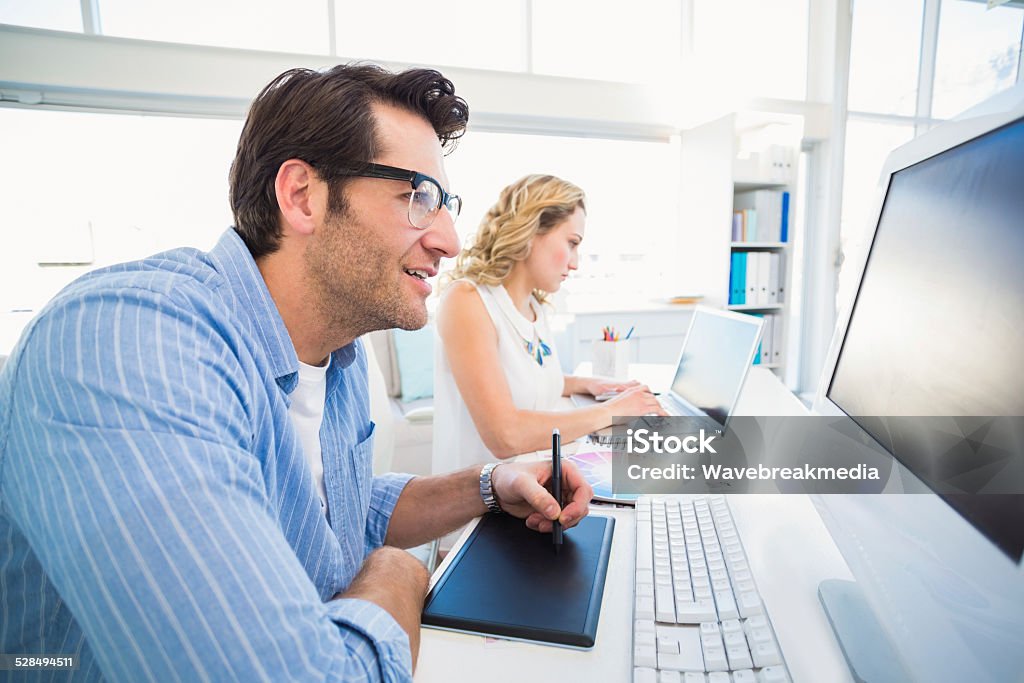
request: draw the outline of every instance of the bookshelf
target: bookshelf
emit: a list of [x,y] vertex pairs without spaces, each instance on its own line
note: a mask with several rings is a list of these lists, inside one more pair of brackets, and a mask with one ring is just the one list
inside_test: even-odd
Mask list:
[[[783,376],[786,368],[788,337],[792,311],[794,220],[796,201],[796,166],[802,129],[801,118],[775,114],[735,113],[683,132],[680,137],[680,288],[704,293],[706,303],[716,307],[766,317],[765,335],[758,364]],[[737,266],[759,278],[758,283],[765,291],[737,296],[735,270]],[[734,211],[746,209],[747,213],[738,235],[734,229]],[[746,259],[741,267],[736,259]]]

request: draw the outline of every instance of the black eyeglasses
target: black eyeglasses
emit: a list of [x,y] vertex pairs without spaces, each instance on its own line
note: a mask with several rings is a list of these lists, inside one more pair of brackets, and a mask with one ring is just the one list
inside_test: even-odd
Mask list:
[[412,188],[408,209],[408,219],[413,226],[419,229],[426,229],[431,225],[442,206],[447,208],[454,223],[461,210],[461,197],[447,193],[436,179],[419,172],[375,163],[365,163],[356,168],[335,170],[337,175],[408,181]]

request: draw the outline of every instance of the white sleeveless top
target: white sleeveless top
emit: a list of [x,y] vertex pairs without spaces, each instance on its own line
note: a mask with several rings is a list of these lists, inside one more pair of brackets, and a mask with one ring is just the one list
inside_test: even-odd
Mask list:
[[[527,320],[516,308],[504,287],[477,284],[467,280],[460,280],[475,285],[497,333],[499,360],[516,409],[550,411],[558,409],[564,385],[564,378],[543,306],[531,295],[530,306],[536,317],[535,323]],[[437,474],[495,460],[478,433],[455,382],[439,333],[435,340],[434,405],[432,473]],[[544,357],[542,365],[527,350],[526,345],[529,340],[536,347],[539,338],[551,349],[551,355]],[[462,330],[461,334],[472,334],[473,330]]]

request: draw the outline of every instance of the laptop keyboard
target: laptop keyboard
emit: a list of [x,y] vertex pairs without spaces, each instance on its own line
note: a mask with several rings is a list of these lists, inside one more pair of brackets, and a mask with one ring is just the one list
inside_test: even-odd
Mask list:
[[724,496],[713,496],[690,499],[647,497],[638,498],[636,509],[636,568],[633,644],[634,683],[788,683],[790,679]]
[[690,411],[687,410],[677,402],[673,400],[669,394],[663,394],[657,397],[659,403],[669,416],[680,416],[689,415]]

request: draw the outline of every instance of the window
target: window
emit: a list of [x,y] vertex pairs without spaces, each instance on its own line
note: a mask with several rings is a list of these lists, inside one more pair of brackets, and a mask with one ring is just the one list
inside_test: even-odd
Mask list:
[[292,0],[285,4],[272,0],[219,0],[215,2],[200,0],[99,0],[100,20],[103,34],[108,35],[159,41],[323,55],[329,54],[329,38],[327,4],[324,0]]
[[867,249],[870,245],[869,239],[874,227],[871,223],[877,197],[879,175],[885,160],[890,151],[914,138],[913,126],[850,119],[847,124],[845,161],[844,168],[842,213],[840,231],[840,247],[844,256],[838,279],[837,303],[840,307],[847,303],[857,285],[858,269]]
[[727,3],[716,0],[693,0],[694,52],[698,69],[712,74],[726,88],[750,96],[796,99],[804,99],[806,92],[808,31],[808,0],[775,0],[771,3],[760,0],[733,0]]
[[504,0],[500,2],[475,2],[471,0],[438,0],[429,4],[415,0],[385,0],[374,2],[355,2],[351,0],[336,0],[337,53],[345,57],[378,59],[418,64],[447,65],[500,70],[521,71],[526,69],[526,0]]
[[850,68],[848,106],[849,110],[890,114],[914,115],[916,106],[923,11],[923,0],[896,2],[889,0],[857,0],[854,6]]
[[533,71],[538,73],[570,77],[639,83],[661,83],[669,87],[678,80],[681,51],[681,28],[680,3],[670,0],[635,0],[626,6],[618,3],[598,3],[585,0],[558,0],[549,2],[534,2],[532,6]]
[[80,4],[79,0],[38,0],[29,2],[25,0],[0,0],[0,23],[46,29],[74,32],[81,32],[83,27]]
[[[4,208],[8,229],[0,256],[0,353],[7,353],[32,315],[61,288],[86,271],[182,245],[208,249],[232,222],[228,199],[228,171],[241,129],[241,121],[0,109],[0,145],[9,163],[0,166],[0,185],[11,192]],[[39,262],[93,262],[70,266],[39,266]]]
[[932,115],[937,118],[950,118],[1013,84],[1016,80],[1020,53],[1024,10],[1006,7],[987,9],[984,3],[945,0],[941,7],[936,60]]

